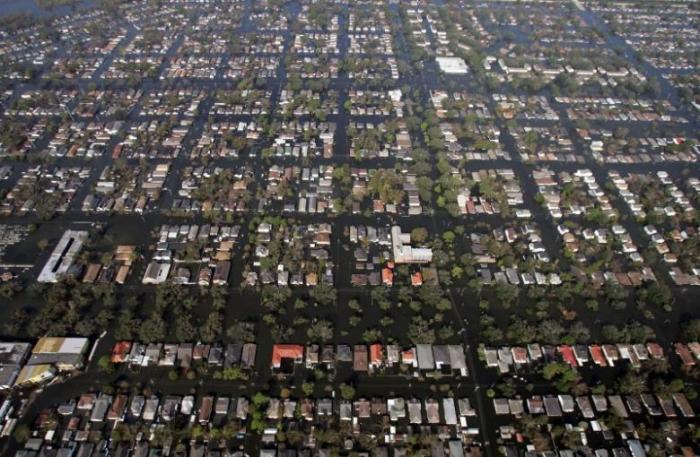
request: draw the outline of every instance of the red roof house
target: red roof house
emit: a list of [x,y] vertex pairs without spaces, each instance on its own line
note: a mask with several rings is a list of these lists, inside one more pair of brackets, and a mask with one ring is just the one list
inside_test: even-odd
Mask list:
[[275,344],[273,347],[272,362],[271,364],[272,368],[280,368],[283,359],[290,359],[294,361],[294,363],[300,363],[303,361],[304,349],[302,345],[288,344]]

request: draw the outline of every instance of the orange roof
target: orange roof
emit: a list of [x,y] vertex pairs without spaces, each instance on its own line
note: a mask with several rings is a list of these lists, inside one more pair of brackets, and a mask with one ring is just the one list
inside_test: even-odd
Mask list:
[[388,268],[384,268],[382,271],[382,280],[384,284],[388,285],[392,285],[393,283],[393,271]]
[[590,353],[593,360],[598,366],[605,367],[607,366],[607,363],[601,348],[599,345],[591,345],[589,348]]
[[273,346],[272,363],[272,367],[278,367],[281,365],[282,359],[294,359],[295,361],[303,359],[304,349],[302,345],[286,344],[277,344]]
[[664,354],[663,349],[659,344],[655,343],[647,343],[647,348],[651,354],[652,358],[663,358]]
[[687,366],[692,366],[696,364],[687,346],[681,343],[677,343],[674,345],[676,353],[680,358],[683,364]]
[[383,358],[382,349],[382,345],[377,343],[370,345],[370,363],[373,364],[381,364]]
[[126,357],[131,349],[131,342],[127,341],[121,341],[116,343],[112,350],[111,361],[113,363],[122,363],[126,361]]
[[566,345],[558,346],[558,352],[562,355],[563,359],[573,367],[577,367],[577,363],[573,351],[571,347]]
[[422,285],[423,281],[422,274],[419,272],[415,272],[415,273],[411,275],[411,281],[413,286],[418,286]]

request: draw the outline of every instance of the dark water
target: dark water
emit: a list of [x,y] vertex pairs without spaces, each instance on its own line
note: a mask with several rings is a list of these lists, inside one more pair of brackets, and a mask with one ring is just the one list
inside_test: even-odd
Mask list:
[[51,9],[44,9],[34,0],[0,0],[0,17],[24,13],[29,13],[38,17],[42,17],[57,16],[70,13],[75,8],[88,8],[97,6],[94,0],[83,0],[76,2],[75,6],[63,6]]

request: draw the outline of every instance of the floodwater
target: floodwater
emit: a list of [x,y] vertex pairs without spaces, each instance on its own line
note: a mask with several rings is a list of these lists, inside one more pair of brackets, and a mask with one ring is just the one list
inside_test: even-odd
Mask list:
[[65,6],[49,9],[44,9],[38,4],[36,0],[0,0],[0,17],[18,14],[27,13],[40,17],[46,17],[67,14],[71,12],[75,8],[84,8],[93,7],[97,4],[92,0],[82,0],[77,2],[75,6]]
[[[238,289],[244,262],[238,261],[231,270],[228,305],[225,314],[225,329],[236,320],[251,320],[257,323],[258,349],[255,375],[250,383],[217,382],[209,378],[192,380],[168,381],[162,369],[145,369],[135,373],[124,369],[111,376],[96,370],[95,361],[108,352],[114,340],[111,334],[103,339],[88,371],[63,384],[48,387],[32,404],[24,420],[29,421],[43,408],[55,404],[56,400],[75,397],[89,389],[100,389],[102,385],[119,380],[128,381],[132,388],[150,385],[161,392],[184,394],[194,390],[200,395],[213,392],[230,395],[246,395],[275,386],[261,384],[269,378],[269,363],[272,345],[269,328],[261,323],[262,313],[258,294],[253,290]],[[49,252],[38,252],[37,244],[40,239],[54,239],[70,226],[85,221],[106,223],[109,227],[105,236],[115,243],[136,244],[145,252],[152,241],[149,229],[172,223],[203,223],[202,218],[180,219],[153,213],[144,216],[126,215],[85,215],[77,211],[89,186],[87,182],[75,198],[67,215],[44,224],[22,244],[8,250],[7,258],[18,263],[35,263],[39,269]],[[480,341],[479,316],[481,312],[478,306],[481,295],[466,290],[466,281],[456,281],[449,296],[455,303],[454,315],[449,314],[445,320],[466,331],[453,337],[451,342],[467,344],[469,349],[470,378],[454,387],[455,396],[468,396],[491,427],[482,427],[482,440],[494,442],[497,422],[483,390],[499,381],[499,375],[475,362]],[[349,299],[358,299],[363,303],[369,302],[369,289],[348,287],[352,268],[351,251],[344,248],[343,228],[351,224],[372,224],[396,223],[398,218],[387,217],[370,221],[358,215],[344,215],[336,218],[332,244],[337,263],[336,282],[339,297],[337,306],[306,311],[314,318],[329,320],[348,333],[337,332],[333,342],[360,343],[365,323],[376,323],[386,314],[374,307],[365,307],[363,326],[348,328],[347,323],[352,313],[347,306]],[[676,302],[673,311],[661,318],[648,322],[637,315],[631,299],[627,311],[602,310],[598,313],[587,310],[580,301],[574,304],[579,318],[591,331],[591,340],[598,340],[600,326],[605,323],[623,324],[631,318],[652,326],[660,343],[670,344],[678,333],[679,323],[697,315],[696,304],[700,296],[699,291],[675,288]],[[403,379],[359,377],[353,373],[343,372],[336,377],[336,381],[353,381],[364,396],[393,394],[428,396],[427,384],[411,385]],[[435,234],[459,225],[470,226],[475,221],[449,218],[442,210],[399,221],[405,231],[418,226],[430,227]],[[63,7],[48,11],[40,8],[35,0],[0,0],[0,17],[24,12],[43,17],[70,13],[73,7]],[[531,168],[519,162],[492,161],[468,166],[478,168],[513,168],[520,179],[526,201],[533,201],[537,190],[531,175]],[[144,261],[138,263],[126,286],[120,289],[120,299],[132,293],[140,294],[140,317],[146,317],[152,304],[152,289],[140,285]],[[553,224],[544,211],[529,205],[534,215],[534,221],[543,234],[548,252],[563,263]],[[423,101],[427,89],[445,87],[446,83],[431,64],[415,74],[403,77],[400,83],[424,88]],[[337,124],[336,154],[331,163],[347,162],[348,139],[344,132],[350,117],[346,113],[328,118]],[[411,315],[396,307],[390,310],[396,322],[384,333],[400,344],[408,344],[406,331]],[[505,309],[497,305],[491,310],[502,329],[513,316],[529,318],[522,310],[528,308],[529,301],[523,290],[519,309]],[[176,180],[183,167],[190,163],[185,154],[173,162],[166,188],[172,193],[176,188]],[[23,295],[21,300],[0,300],[6,313],[20,306],[40,307],[40,300]],[[599,382],[613,384],[618,372],[607,372],[604,378],[596,371],[582,373],[591,386]],[[282,81],[286,80],[285,65],[280,65],[277,77],[268,82],[268,89],[273,91],[275,104]],[[645,246],[643,235],[631,220],[623,221],[639,246]],[[343,72],[331,87],[343,95],[351,83]],[[605,182],[607,167],[588,161],[600,185]],[[327,220],[327,216],[295,215],[294,220],[310,223]],[[200,306],[193,312],[201,323],[210,311],[210,306]],[[188,139],[196,138],[205,120],[201,118],[194,123]],[[682,172],[684,164],[664,164],[664,168],[676,175]],[[292,326],[296,312],[279,317],[284,326]],[[111,160],[106,155],[91,164],[98,171]],[[641,164],[634,167],[641,172],[654,171],[656,164]],[[160,206],[163,210],[170,206],[173,194],[166,193]],[[485,91],[470,78],[465,87],[476,92]],[[304,342],[305,328],[300,325],[293,339]],[[345,51],[348,46],[347,32],[339,36],[339,44]],[[295,2],[288,5],[290,17],[299,13],[299,5]],[[363,161],[362,166],[378,167],[383,165],[381,160]],[[241,161],[217,160],[216,165],[240,165]],[[256,176],[262,176],[267,164],[257,163]],[[535,385],[535,393],[550,392],[549,386]],[[563,115],[560,122],[570,131],[574,126]],[[515,144],[505,135],[505,147],[512,152]],[[244,22],[240,32],[253,31],[251,22]],[[94,0],[82,0],[79,7],[95,6]],[[297,289],[287,305],[306,292]],[[142,87],[147,91],[159,83],[150,81]],[[214,89],[219,81],[198,84]],[[626,213],[619,200],[614,198],[615,207]],[[292,33],[285,32],[285,41],[288,48]],[[341,16],[340,29],[344,31],[346,18]],[[668,87],[663,85],[663,96],[670,96]],[[166,58],[171,57],[179,45],[178,41]],[[666,269],[657,271],[666,280]],[[486,446],[487,456],[493,452],[493,447]],[[594,15],[586,18],[600,25]],[[344,95],[337,104],[342,107],[346,99]],[[645,66],[644,71],[652,76],[652,70]],[[135,32],[129,29],[127,42]],[[14,222],[23,222],[29,219],[15,218]],[[438,178],[434,170],[431,178]]]

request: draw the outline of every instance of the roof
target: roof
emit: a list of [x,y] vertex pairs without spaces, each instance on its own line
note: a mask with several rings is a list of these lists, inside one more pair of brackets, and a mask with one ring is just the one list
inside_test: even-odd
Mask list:
[[29,353],[31,346],[29,343],[15,342],[2,342],[0,345],[0,365],[19,365],[25,360]]
[[424,370],[433,370],[435,367],[435,362],[433,356],[432,345],[428,344],[420,344],[416,345],[418,364],[419,369]]
[[558,346],[558,350],[561,354],[564,360],[568,363],[573,367],[577,367],[577,362],[572,348],[566,345]]
[[603,367],[607,366],[607,363],[602,351],[601,347],[597,345],[591,345],[589,348],[590,353],[593,360],[596,364]]
[[292,359],[296,362],[300,362],[303,358],[304,353],[304,349],[302,345],[288,344],[276,344],[273,346],[272,363],[272,367],[279,368],[283,359]]
[[30,383],[38,383],[49,379],[53,377],[55,373],[55,368],[48,364],[36,365],[26,366],[22,368],[16,380],[16,384],[19,385]]
[[11,388],[14,384],[14,383],[21,369],[17,366],[11,365],[7,365],[3,366],[0,366],[0,389],[4,389]]
[[381,365],[383,358],[383,348],[381,344],[371,344],[370,347],[370,364],[377,365]]
[[121,363],[126,362],[129,352],[131,348],[131,342],[127,341],[122,341],[115,344],[112,351],[111,360],[112,363]]
[[39,339],[32,352],[34,354],[51,353],[74,354],[83,354],[86,350],[88,346],[88,338],[73,338],[51,337],[45,337]]
[[353,349],[353,369],[356,371],[368,371],[368,360],[367,347],[363,345],[355,345]]

